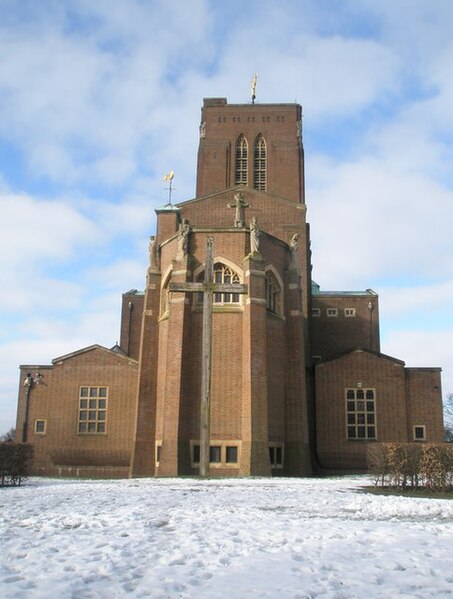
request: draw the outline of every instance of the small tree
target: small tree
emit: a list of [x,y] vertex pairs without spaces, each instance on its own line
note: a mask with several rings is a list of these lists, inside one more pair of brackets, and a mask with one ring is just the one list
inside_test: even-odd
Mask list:
[[15,428],[11,428],[9,431],[4,434],[0,436],[0,441],[3,442],[11,442],[15,441],[16,435],[16,430]]
[[444,420],[445,432],[445,441],[451,443],[453,442],[453,393],[448,393],[443,403]]

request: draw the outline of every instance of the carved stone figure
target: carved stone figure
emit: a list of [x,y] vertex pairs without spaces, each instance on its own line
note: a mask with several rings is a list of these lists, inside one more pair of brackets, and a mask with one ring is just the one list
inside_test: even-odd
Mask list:
[[188,248],[190,229],[190,225],[188,219],[184,218],[182,222],[179,227],[178,238],[178,251],[182,253],[183,256],[186,256],[188,253]]
[[261,232],[258,226],[256,217],[254,215],[250,223],[250,240],[251,252],[252,254],[259,253],[259,248]]
[[298,240],[298,233],[295,233],[292,237],[289,244],[291,252],[291,254],[292,264],[297,267],[298,265],[298,249],[299,245]]
[[149,267],[154,270],[158,268],[157,262],[156,243],[156,237],[154,236],[150,236],[149,249]]
[[239,192],[234,195],[235,203],[233,204],[228,204],[228,207],[235,208],[235,220],[234,227],[245,227],[245,216],[244,212],[246,208],[250,207],[250,204],[246,203],[244,199],[244,196],[242,192]]

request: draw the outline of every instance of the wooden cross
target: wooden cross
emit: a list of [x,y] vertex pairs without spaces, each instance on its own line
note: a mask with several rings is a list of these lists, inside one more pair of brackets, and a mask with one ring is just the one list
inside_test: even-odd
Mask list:
[[206,253],[204,277],[204,282],[169,283],[169,292],[203,293],[202,345],[202,378],[200,412],[200,477],[209,477],[210,449],[210,411],[211,389],[212,335],[212,309],[214,293],[228,293],[243,294],[247,293],[247,285],[239,284],[213,283],[213,237],[208,237],[206,243]]

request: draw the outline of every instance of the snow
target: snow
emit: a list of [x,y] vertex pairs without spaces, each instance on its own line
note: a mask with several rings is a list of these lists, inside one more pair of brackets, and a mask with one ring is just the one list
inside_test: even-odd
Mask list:
[[153,599],[232,598],[306,599],[311,598],[453,598],[453,502],[448,500],[369,495],[361,492],[361,487],[370,483],[368,477],[351,477],[311,479],[146,479],[91,481],[32,478],[21,487],[0,489],[0,596],[4,599],[16,598],[105,599],[149,597]]

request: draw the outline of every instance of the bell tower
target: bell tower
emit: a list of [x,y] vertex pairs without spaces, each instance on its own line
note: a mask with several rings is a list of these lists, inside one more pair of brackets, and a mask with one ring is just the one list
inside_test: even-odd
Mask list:
[[198,154],[197,183],[196,196],[201,197],[227,189],[240,184],[251,189],[266,191],[279,197],[299,203],[304,203],[304,163],[302,137],[302,107],[298,104],[228,104],[226,98],[205,98],[201,113],[200,140]]

